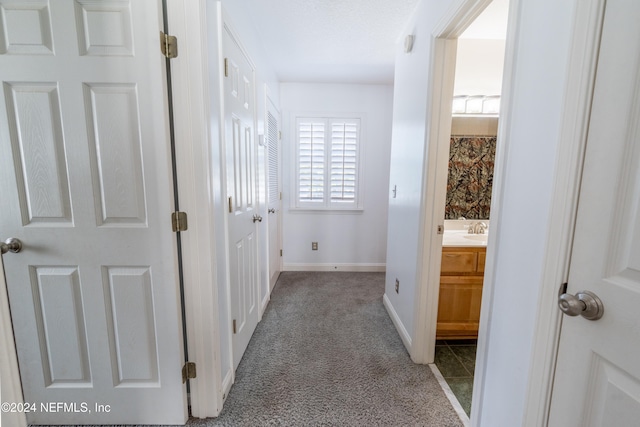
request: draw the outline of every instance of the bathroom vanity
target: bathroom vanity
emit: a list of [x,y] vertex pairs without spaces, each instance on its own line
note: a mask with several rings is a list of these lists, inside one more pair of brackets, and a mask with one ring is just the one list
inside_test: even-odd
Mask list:
[[436,335],[437,339],[466,339],[477,338],[478,332],[486,251],[486,235],[466,235],[461,232],[445,233],[443,244],[440,281],[439,306]]

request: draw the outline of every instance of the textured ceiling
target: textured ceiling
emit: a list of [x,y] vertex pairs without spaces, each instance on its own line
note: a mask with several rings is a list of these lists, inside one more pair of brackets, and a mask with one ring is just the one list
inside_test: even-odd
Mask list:
[[[420,0],[231,0],[242,7],[255,28],[280,82],[329,82],[352,83],[393,83],[395,44]],[[506,34],[508,0],[493,0],[481,15],[475,20],[460,38],[485,39],[504,39]]]
[[242,2],[263,44],[263,48],[268,51],[278,78],[283,82],[303,82],[392,83],[395,54],[394,46],[419,0],[236,0]]

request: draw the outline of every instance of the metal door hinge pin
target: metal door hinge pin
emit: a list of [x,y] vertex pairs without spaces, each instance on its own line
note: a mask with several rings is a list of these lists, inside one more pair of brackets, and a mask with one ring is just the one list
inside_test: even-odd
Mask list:
[[181,212],[177,211],[172,213],[172,230],[175,232],[186,231],[188,228],[187,215],[185,212]]
[[197,374],[196,373],[196,366],[195,362],[187,362],[183,365],[182,372],[182,376],[183,384],[189,379],[195,379]]
[[165,57],[169,59],[176,58],[178,55],[178,50],[177,39],[175,36],[171,36],[161,31],[160,34],[160,42],[161,52]]

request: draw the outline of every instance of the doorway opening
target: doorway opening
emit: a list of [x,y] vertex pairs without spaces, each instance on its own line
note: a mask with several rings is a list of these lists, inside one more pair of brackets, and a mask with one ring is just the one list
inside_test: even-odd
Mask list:
[[441,246],[435,249],[441,253],[439,277],[434,277],[438,288],[437,319],[436,323],[434,360],[443,378],[467,416],[471,414],[472,396],[487,244],[491,228],[490,217],[494,162],[496,149],[505,52],[508,0],[494,0],[457,36],[450,36],[447,40],[456,43],[455,66],[444,71],[443,79],[453,79],[453,90],[441,97],[441,115],[449,114],[451,122],[449,137],[440,134],[439,149],[448,153],[447,159],[441,157],[437,167],[438,182],[436,192],[444,201],[444,209],[438,221],[444,224],[444,232]]

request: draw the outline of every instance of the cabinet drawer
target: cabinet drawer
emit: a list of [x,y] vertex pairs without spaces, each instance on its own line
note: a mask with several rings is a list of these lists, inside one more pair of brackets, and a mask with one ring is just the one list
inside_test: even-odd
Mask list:
[[478,252],[470,252],[456,251],[454,252],[443,252],[442,254],[441,273],[471,273],[476,271]]

